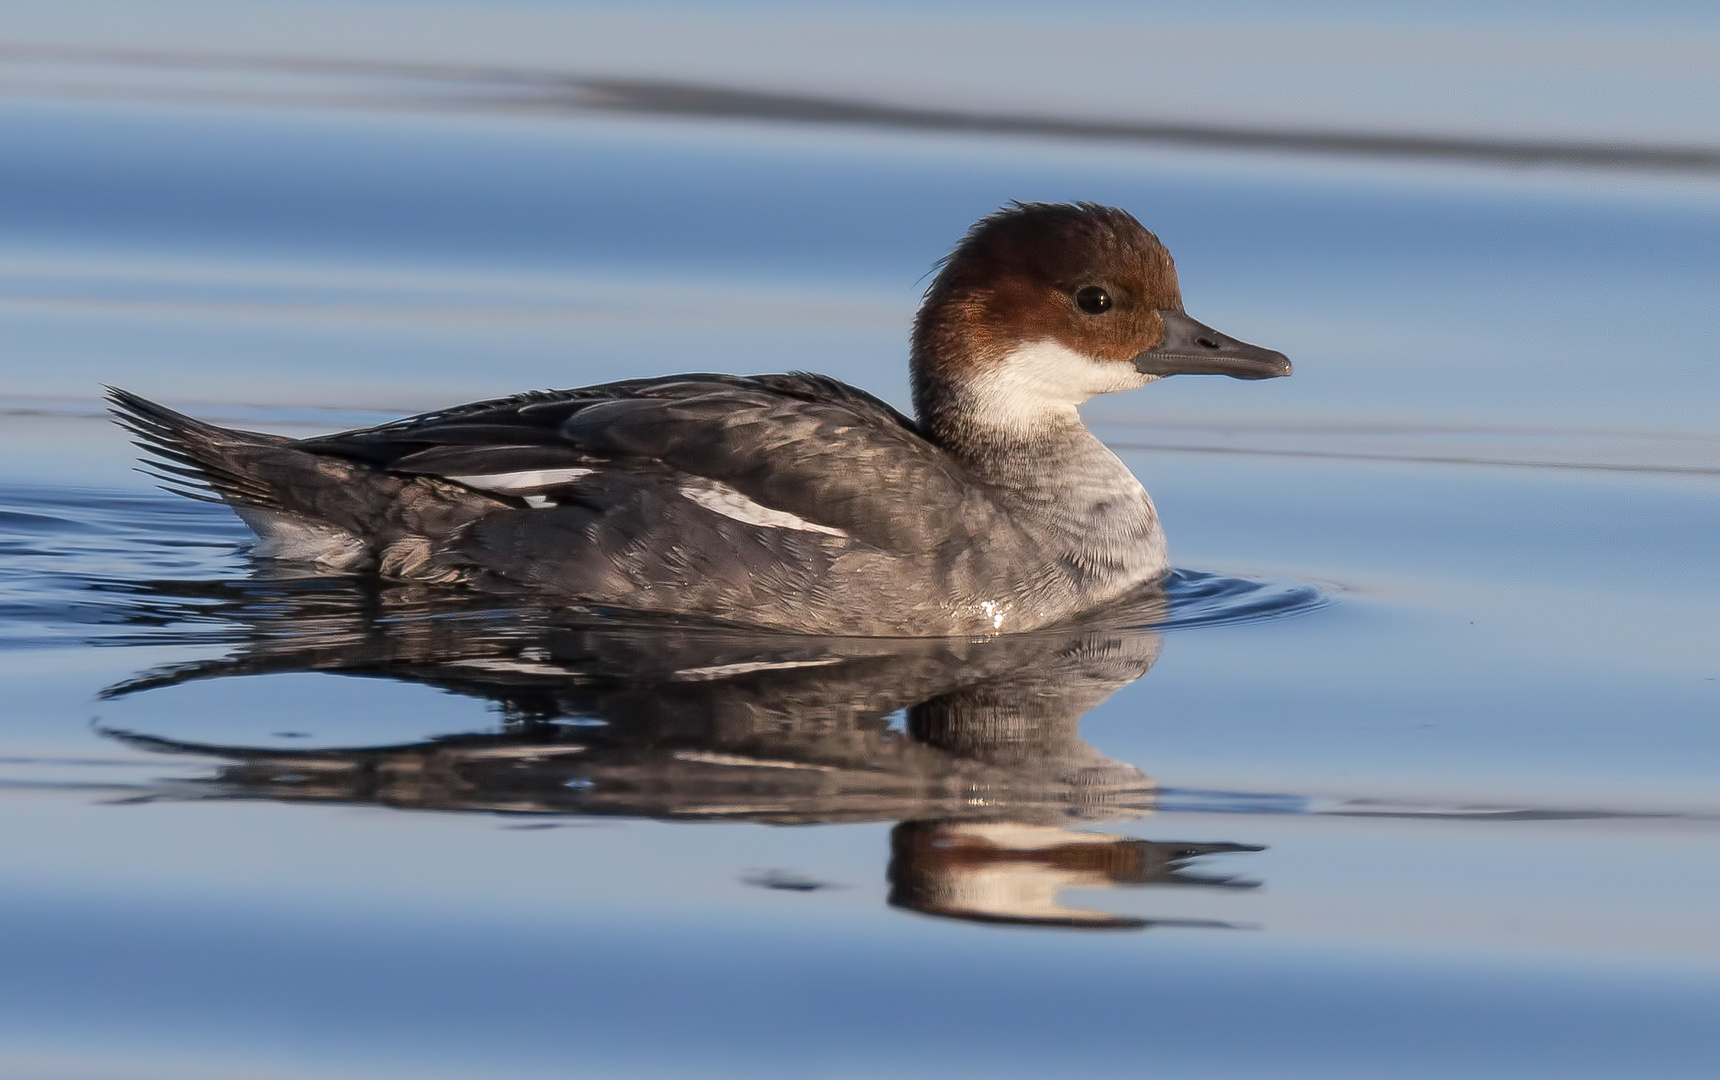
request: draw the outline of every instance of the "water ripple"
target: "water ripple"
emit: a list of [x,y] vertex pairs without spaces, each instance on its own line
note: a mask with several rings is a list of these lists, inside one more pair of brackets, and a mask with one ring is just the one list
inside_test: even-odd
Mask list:
[[[465,591],[391,585],[362,577],[305,577],[251,561],[244,551],[250,534],[225,508],[147,493],[0,487],[0,649],[81,643],[104,645],[216,645],[233,643],[261,615],[286,631],[295,624],[309,631],[317,618],[381,606],[391,619],[428,618],[465,621],[472,633],[497,633],[522,613],[520,606]],[[1328,604],[1329,598],[1314,586],[1294,580],[1249,578],[1178,568],[1163,582],[1093,614],[1095,623],[1144,630],[1175,630],[1269,620],[1307,613]],[[642,616],[583,610],[580,617],[628,621]]]
[[1292,580],[1247,578],[1180,568],[1172,571],[1162,587],[1171,604],[1170,616],[1153,624],[1155,629],[1166,630],[1262,621],[1305,614],[1330,604],[1330,597],[1312,585]]

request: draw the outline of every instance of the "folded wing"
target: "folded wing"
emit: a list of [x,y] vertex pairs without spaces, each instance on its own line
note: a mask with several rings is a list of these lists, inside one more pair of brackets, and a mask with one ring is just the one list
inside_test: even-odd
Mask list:
[[358,460],[392,472],[436,476],[541,508],[582,504],[593,510],[618,498],[618,488],[652,486],[744,522],[851,538],[872,548],[903,553],[926,552],[985,528],[990,506],[956,462],[921,436],[911,421],[879,400],[839,382],[812,374],[750,377],[710,375],[621,382],[575,390],[520,395],[300,443],[302,449]]

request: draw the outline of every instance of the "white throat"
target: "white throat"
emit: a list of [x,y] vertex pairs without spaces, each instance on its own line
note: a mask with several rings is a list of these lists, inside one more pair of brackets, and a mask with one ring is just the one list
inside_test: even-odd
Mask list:
[[967,382],[963,392],[968,401],[971,422],[983,427],[1013,429],[1025,433],[1078,421],[1076,407],[1098,394],[1139,388],[1155,378],[1140,373],[1128,362],[1096,360],[1051,339],[1023,343]]

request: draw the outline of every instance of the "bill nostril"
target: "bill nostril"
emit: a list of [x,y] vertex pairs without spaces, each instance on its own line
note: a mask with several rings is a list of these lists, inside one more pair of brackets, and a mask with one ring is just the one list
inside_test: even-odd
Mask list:
[[1196,339],[1196,344],[1204,348],[1216,350],[1220,347],[1218,343],[1207,337],[1200,337]]

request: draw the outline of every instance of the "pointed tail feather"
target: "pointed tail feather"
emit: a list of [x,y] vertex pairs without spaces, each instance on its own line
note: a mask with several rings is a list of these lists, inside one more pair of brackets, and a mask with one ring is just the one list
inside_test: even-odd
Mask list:
[[379,568],[387,576],[426,581],[452,580],[459,574],[436,544],[480,516],[514,503],[429,476],[402,476],[364,463],[302,446],[298,441],[280,436],[225,428],[198,420],[121,389],[107,388],[112,414],[145,453],[146,471],[174,493],[231,506],[260,539],[255,552],[266,557],[315,562],[343,570]]
[[238,504],[276,510],[287,510],[274,490],[251,465],[257,451],[281,448],[291,441],[282,437],[223,428],[200,421],[125,390],[107,386],[111,415],[134,436],[134,444],[146,452],[143,471],[163,482],[164,489],[194,499]]

